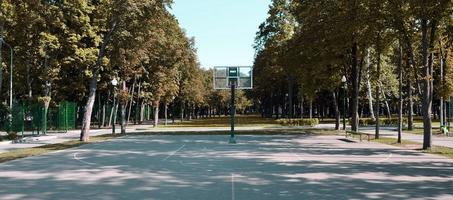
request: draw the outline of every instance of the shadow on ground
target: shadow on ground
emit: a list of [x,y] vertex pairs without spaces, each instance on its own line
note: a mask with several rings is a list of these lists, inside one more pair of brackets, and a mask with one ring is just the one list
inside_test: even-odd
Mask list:
[[198,199],[247,199],[366,199],[370,198],[391,199],[448,199],[453,197],[453,162],[444,158],[371,143],[349,143],[338,140],[338,136],[306,136],[284,135],[262,136],[239,136],[237,145],[226,144],[227,136],[218,135],[214,136],[203,135],[193,136],[131,136],[100,143],[86,145],[78,148],[0,164],[0,199]]

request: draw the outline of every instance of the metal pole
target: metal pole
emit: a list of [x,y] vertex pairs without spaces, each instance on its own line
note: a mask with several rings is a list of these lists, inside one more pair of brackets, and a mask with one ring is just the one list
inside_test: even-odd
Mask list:
[[231,127],[229,143],[231,144],[235,144],[236,143],[234,131],[234,124],[235,106],[235,83],[232,83],[231,86],[231,98],[230,115],[230,123]]

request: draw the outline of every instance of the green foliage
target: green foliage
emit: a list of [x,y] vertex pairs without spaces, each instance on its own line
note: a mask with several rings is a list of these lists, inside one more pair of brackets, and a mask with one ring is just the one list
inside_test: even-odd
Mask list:
[[283,126],[305,126],[309,125],[309,126],[313,127],[319,124],[319,119],[317,118],[314,118],[310,119],[280,119],[276,120],[276,122]]
[[[380,125],[385,126],[397,126],[398,124],[398,118],[379,118]],[[376,125],[376,120],[374,120],[370,118],[360,118],[359,121],[359,125],[364,126],[371,126]],[[402,120],[403,126],[407,126],[408,121],[407,118],[403,118]]]
[[[161,103],[167,105],[175,101],[194,106],[207,106],[209,90],[208,77],[200,67],[196,56],[195,39],[187,37],[176,18],[170,11],[172,0],[153,1],[143,0],[126,0],[122,1],[108,0],[98,1],[84,0],[62,1],[41,1],[33,0],[17,1],[7,0],[1,3],[0,31],[5,41],[15,48],[14,89],[16,99],[35,99],[35,97],[49,97],[41,100],[59,102],[63,100],[75,100],[79,104],[85,104],[88,95],[99,95],[99,100],[105,101],[112,97],[110,81],[114,78],[125,83],[127,91],[119,92],[119,101],[125,104],[152,104],[158,107]],[[97,80],[93,88],[88,87],[92,78]],[[2,89],[0,98],[4,98],[6,91]],[[0,65],[6,66],[4,58]],[[133,84],[135,88],[131,93]]]
[[118,99],[119,102],[124,105],[128,102],[129,96],[129,94],[127,90],[120,90],[117,95]]

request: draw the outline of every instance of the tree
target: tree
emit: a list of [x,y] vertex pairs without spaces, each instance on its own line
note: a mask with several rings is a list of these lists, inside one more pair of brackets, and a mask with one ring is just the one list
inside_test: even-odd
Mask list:
[[[135,31],[142,31],[142,29],[135,29],[141,22],[153,17],[154,13],[158,13],[166,8],[165,6],[171,2],[165,1],[155,1],[133,0],[127,0],[123,1],[104,1],[98,4],[96,8],[98,16],[102,22],[97,26],[102,27],[99,32],[102,36],[102,40],[99,45],[99,52],[97,56],[95,64],[90,68],[91,76],[89,86],[89,94],[85,109],[86,109],[83,120],[80,141],[86,141],[90,138],[88,134],[90,127],[91,117],[96,93],[98,76],[103,65],[104,57],[106,54],[107,48],[116,34],[125,34],[136,35]],[[92,21],[96,21],[94,18]],[[123,115],[122,114],[124,120],[124,113]]]

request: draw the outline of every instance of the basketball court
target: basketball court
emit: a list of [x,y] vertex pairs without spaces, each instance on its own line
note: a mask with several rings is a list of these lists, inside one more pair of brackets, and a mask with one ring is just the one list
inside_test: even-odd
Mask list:
[[228,144],[229,135],[148,135],[146,136],[128,136],[44,155],[12,161],[0,164],[0,199],[140,199],[234,199],[257,200],[270,199],[364,199],[369,198],[392,199],[453,199],[453,161],[447,158],[400,149],[391,146],[365,142],[359,143],[344,141],[342,136],[274,135],[237,135],[237,144]]

